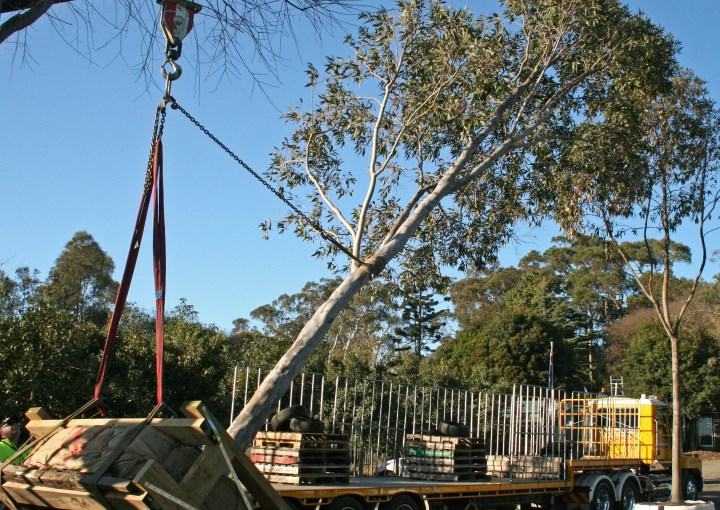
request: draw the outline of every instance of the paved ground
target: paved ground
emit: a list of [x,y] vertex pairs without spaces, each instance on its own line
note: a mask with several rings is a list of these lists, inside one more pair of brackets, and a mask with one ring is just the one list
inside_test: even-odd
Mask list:
[[716,459],[714,460],[704,460],[703,463],[704,488],[701,499],[704,501],[713,501],[717,510],[720,510],[720,459]]

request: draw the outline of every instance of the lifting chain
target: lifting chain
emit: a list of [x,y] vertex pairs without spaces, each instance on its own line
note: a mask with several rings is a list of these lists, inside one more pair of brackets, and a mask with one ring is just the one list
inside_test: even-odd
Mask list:
[[171,108],[178,110],[192,123],[221,148],[234,160],[261,183],[278,198],[282,201],[308,225],[324,239],[333,245],[360,265],[365,265],[364,261],[356,256],[333,236],[329,233],[316,221],[310,218],[296,206],[285,197],[284,194],[276,189],[268,182],[241,159],[231,150],[181,106],[177,102],[172,96],[168,96],[164,99],[169,104]]
[[157,140],[162,138],[166,117],[166,111],[165,100],[162,100],[156,110],[154,122],[153,132],[151,140],[151,145],[144,184],[144,193],[147,194],[151,192],[153,177],[153,161],[155,156],[156,144]]
[[162,75],[166,81],[164,97],[157,109],[153,134],[152,147],[145,184],[146,191],[152,185],[152,164],[156,140],[162,136],[166,112],[166,103],[178,110],[247,171],[290,208],[297,216],[314,230],[325,240],[333,245],[360,265],[366,263],[355,255],[317,222],[310,218],[286,198],[283,193],[276,189],[250,167],[182,107],[177,102],[170,94],[172,82],[180,77],[182,70],[176,61],[180,56],[182,48],[182,40],[192,29],[194,15],[200,12],[201,6],[189,0],[157,0],[162,6],[160,23],[166,39],[166,60],[161,69]]

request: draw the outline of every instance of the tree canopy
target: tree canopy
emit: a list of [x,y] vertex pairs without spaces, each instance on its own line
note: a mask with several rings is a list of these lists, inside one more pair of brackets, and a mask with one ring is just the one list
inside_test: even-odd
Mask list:
[[[294,213],[265,225],[314,241],[318,225],[347,247],[341,252],[336,245],[322,244],[316,255],[327,256],[336,267],[347,267],[336,257],[350,255],[351,263],[346,278],[319,308],[229,430],[239,443],[246,443],[327,332],[336,317],[368,281],[381,275],[391,262],[420,274],[431,285],[442,284],[439,269],[446,264],[464,270],[493,260],[499,246],[509,238],[517,220],[568,215],[559,205],[575,192],[571,187],[559,188],[555,179],[570,171],[563,156],[574,144],[590,143],[599,131],[613,133],[626,160],[634,159],[632,150],[642,137],[637,124],[648,98],[670,87],[676,44],[660,28],[613,0],[568,1],[548,0],[507,0],[496,15],[476,15],[468,9],[459,10],[434,1],[398,2],[393,12],[383,9],[361,15],[362,26],[347,39],[348,55],[327,58],[322,75],[314,65],[306,71],[313,100],[290,110],[285,118],[296,127],[277,150],[268,176],[294,201],[307,196],[307,210],[314,225]],[[601,180],[628,173],[626,164],[605,168]]]

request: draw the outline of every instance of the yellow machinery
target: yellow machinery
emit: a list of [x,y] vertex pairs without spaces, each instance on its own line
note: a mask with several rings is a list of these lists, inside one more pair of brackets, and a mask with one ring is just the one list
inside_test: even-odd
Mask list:
[[670,414],[667,404],[653,398],[642,397],[638,399],[625,397],[610,397],[571,399],[563,400],[561,404],[561,425],[565,437],[576,444],[578,449],[584,456],[612,459],[637,459],[643,464],[650,465],[657,464],[667,465],[671,462]]

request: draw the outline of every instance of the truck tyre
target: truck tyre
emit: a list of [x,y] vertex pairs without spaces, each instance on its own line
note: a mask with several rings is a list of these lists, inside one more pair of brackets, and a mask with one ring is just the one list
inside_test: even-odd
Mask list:
[[617,510],[634,510],[636,504],[639,500],[640,494],[639,489],[635,483],[630,480],[626,480],[621,491],[621,498],[617,505]]
[[614,489],[611,484],[605,481],[602,481],[597,484],[594,491],[590,507],[590,510],[613,510],[615,505]]
[[310,418],[310,413],[305,405],[294,405],[281,410],[271,419],[271,426],[274,431],[289,431],[290,419],[297,417],[303,417]]
[[387,505],[382,507],[385,510],[419,510],[419,505],[413,497],[406,494],[399,494],[392,498],[392,499]]
[[699,477],[696,474],[687,472],[683,477],[683,485],[682,489],[683,495],[683,499],[688,500],[698,500],[701,493],[701,486]]
[[458,422],[448,421],[440,421],[438,424],[438,428],[441,435],[452,437],[469,437],[470,433],[470,428],[466,425]]
[[295,417],[290,420],[289,427],[291,431],[302,433],[312,433],[321,434],[325,432],[325,427],[322,421],[310,418],[302,417]]
[[343,496],[332,501],[326,508],[326,510],[363,510],[363,505],[355,498],[351,496]]

